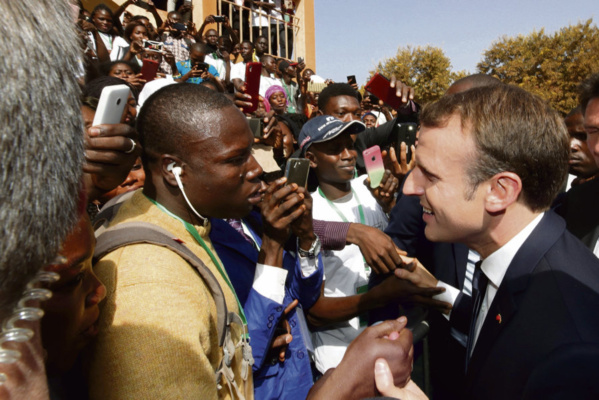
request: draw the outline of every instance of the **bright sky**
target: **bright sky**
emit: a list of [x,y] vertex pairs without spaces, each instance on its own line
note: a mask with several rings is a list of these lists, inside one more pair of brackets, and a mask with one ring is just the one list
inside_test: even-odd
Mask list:
[[358,84],[364,84],[370,70],[374,69],[379,61],[394,56],[399,46],[429,45],[441,48],[450,59],[454,70],[465,70],[474,73],[483,53],[492,43],[503,35],[514,36],[545,28],[547,34],[563,27],[593,18],[594,25],[599,21],[597,0],[503,0],[499,1],[465,0],[315,0],[316,52],[316,74],[337,81],[346,81],[346,75],[356,75]]

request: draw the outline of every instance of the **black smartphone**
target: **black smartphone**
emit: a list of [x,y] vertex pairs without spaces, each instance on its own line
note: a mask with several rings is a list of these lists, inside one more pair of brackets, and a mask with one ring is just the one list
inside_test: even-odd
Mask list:
[[205,63],[206,62],[203,62],[196,64],[192,67],[200,71],[208,71],[209,69],[209,64]]
[[261,118],[248,118],[248,122],[251,130],[255,138],[262,138],[264,134],[263,129],[264,131],[264,120]]
[[308,159],[293,158],[289,158],[286,163],[285,176],[287,179],[286,185],[290,184],[295,183],[299,186],[306,187],[310,167],[310,163]]
[[416,123],[402,122],[403,123],[398,123],[394,126],[392,136],[394,139],[394,146],[398,162],[400,160],[401,144],[403,142],[405,142],[407,147],[407,162],[410,162],[412,158],[412,153],[411,146],[416,143],[416,137],[418,129],[418,125]]
[[216,23],[221,23],[225,22],[225,16],[214,16],[213,18]]
[[347,76],[348,84],[357,84],[356,76],[354,75],[349,75],[351,76]]

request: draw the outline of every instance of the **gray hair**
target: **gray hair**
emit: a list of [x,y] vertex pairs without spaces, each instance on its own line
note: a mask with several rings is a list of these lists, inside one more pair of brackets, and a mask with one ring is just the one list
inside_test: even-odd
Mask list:
[[0,182],[0,316],[6,316],[18,300],[26,284],[40,269],[56,257],[61,243],[75,223],[82,170],[83,146],[83,126],[79,104],[80,91],[77,80],[80,51],[73,18],[67,0],[19,0],[0,2],[0,12],[8,23],[0,24],[0,55],[0,149],[1,153]]

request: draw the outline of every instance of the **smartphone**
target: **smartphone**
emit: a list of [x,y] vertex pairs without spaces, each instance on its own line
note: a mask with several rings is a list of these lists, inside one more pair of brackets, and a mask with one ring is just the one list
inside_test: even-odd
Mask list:
[[303,57],[299,57],[297,60],[298,64],[301,64],[304,60],[304,58]]
[[286,185],[294,183],[301,187],[306,187],[310,165],[309,159],[299,158],[289,158],[287,161],[285,171],[285,176],[287,179]]
[[187,26],[185,24],[181,23],[174,23],[172,26],[173,29],[180,31],[185,31],[187,30]]
[[378,144],[363,151],[363,157],[366,170],[370,179],[370,187],[374,189],[374,188],[378,187],[382,180],[385,171],[380,148]]
[[122,84],[123,85],[106,86],[102,91],[98,104],[92,125],[93,126],[104,124],[117,124],[121,122],[124,109],[127,103],[130,92],[130,88],[126,85]]
[[390,82],[387,78],[377,72],[367,84],[366,83],[365,89],[376,96],[385,103],[394,109],[398,109],[404,104],[401,102],[401,98],[396,96],[396,88],[390,88]]
[[412,158],[412,153],[411,146],[416,143],[416,137],[418,129],[418,125],[415,123],[408,123],[405,122],[401,123],[397,123],[393,128],[392,136],[394,139],[394,144],[396,155],[398,160],[400,160],[401,144],[403,142],[405,142],[407,147],[407,162],[409,163]]
[[347,76],[348,84],[357,84],[356,76],[354,75],[349,75],[351,76]]
[[243,113],[250,113],[254,112],[258,108],[260,83],[262,66],[261,62],[248,62],[246,65],[246,72],[245,76],[246,92],[244,93],[251,95],[252,99],[251,100],[252,106],[243,108]]
[[263,118],[248,118],[248,122],[251,130],[255,138],[262,138],[262,137],[264,133],[263,131],[264,127],[264,122]]
[[162,52],[164,44],[161,42],[155,41],[145,40],[144,39],[143,44],[145,50],[157,51]]
[[134,4],[141,8],[146,10],[150,10],[150,6],[149,5],[146,1],[140,0],[141,1],[136,1],[138,2]]
[[149,82],[155,79],[160,64],[156,61],[148,59],[144,59],[143,64],[141,70],[142,78],[148,82]]
[[225,21],[225,16],[214,16],[213,18],[216,23],[224,23]]
[[195,65],[194,66],[195,69],[202,71],[208,71],[209,69],[209,64],[204,62],[202,62]]

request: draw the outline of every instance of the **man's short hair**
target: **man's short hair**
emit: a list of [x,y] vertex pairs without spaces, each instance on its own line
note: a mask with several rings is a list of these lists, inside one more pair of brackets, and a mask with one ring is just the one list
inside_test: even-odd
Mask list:
[[488,86],[501,85],[502,83],[498,78],[485,74],[480,73],[478,74],[474,74],[461,78],[454,82],[451,86],[464,85],[468,85],[469,88]]
[[597,73],[592,75],[579,84],[578,88],[579,98],[579,102],[582,109],[582,114],[584,115],[589,102],[594,98],[599,97],[599,73]]
[[210,47],[209,48],[207,44],[201,42],[197,42],[190,45],[190,52],[196,51],[206,55],[206,54],[210,54],[212,51]]
[[100,11],[104,11],[108,13],[112,19],[113,17],[114,19],[114,15],[112,11],[106,4],[102,3],[100,3],[94,8],[91,14],[92,19],[96,13]]
[[342,96],[346,96],[355,97],[360,103],[360,98],[359,93],[348,84],[346,83],[333,83],[321,91],[318,101],[318,108],[323,111],[330,99],[335,97]]
[[149,171],[148,166],[157,160],[160,155],[167,154],[183,157],[187,156],[185,150],[190,138],[194,138],[215,129],[218,122],[214,120],[215,113],[227,107],[235,107],[232,101],[222,94],[202,86],[188,83],[173,84],[159,90],[147,99],[142,107],[137,120],[137,129],[143,150],[142,159],[145,170]]
[[508,85],[496,85],[476,88],[452,95],[445,96],[436,102],[425,106],[420,115],[420,122],[423,127],[443,127],[451,116],[456,115],[460,117],[463,129],[472,135],[476,148],[476,153],[471,155],[471,161],[466,168],[471,187],[467,197],[471,198],[478,185],[501,171],[510,171],[516,173],[522,181],[522,199],[524,204],[534,211],[540,211],[549,208],[565,181],[568,169],[569,147],[569,137],[562,119],[546,102],[522,89]]
[[269,59],[275,59],[275,57],[269,54],[264,54],[260,56],[260,62],[265,62]]
[[0,98],[0,147],[1,151],[0,164],[0,250],[0,317],[6,315],[18,300],[27,282],[45,265],[53,261],[63,240],[76,223],[83,153],[83,126],[79,100],[80,92],[76,77],[78,73],[79,43],[74,29],[66,28],[74,22],[67,1],[18,0],[0,2],[0,12],[10,23],[0,24],[0,53],[4,59],[0,66],[0,84],[2,91]]
[[245,43],[249,44],[253,49],[254,47],[254,43],[253,45],[252,41],[248,40],[244,40],[239,44],[241,45]]

